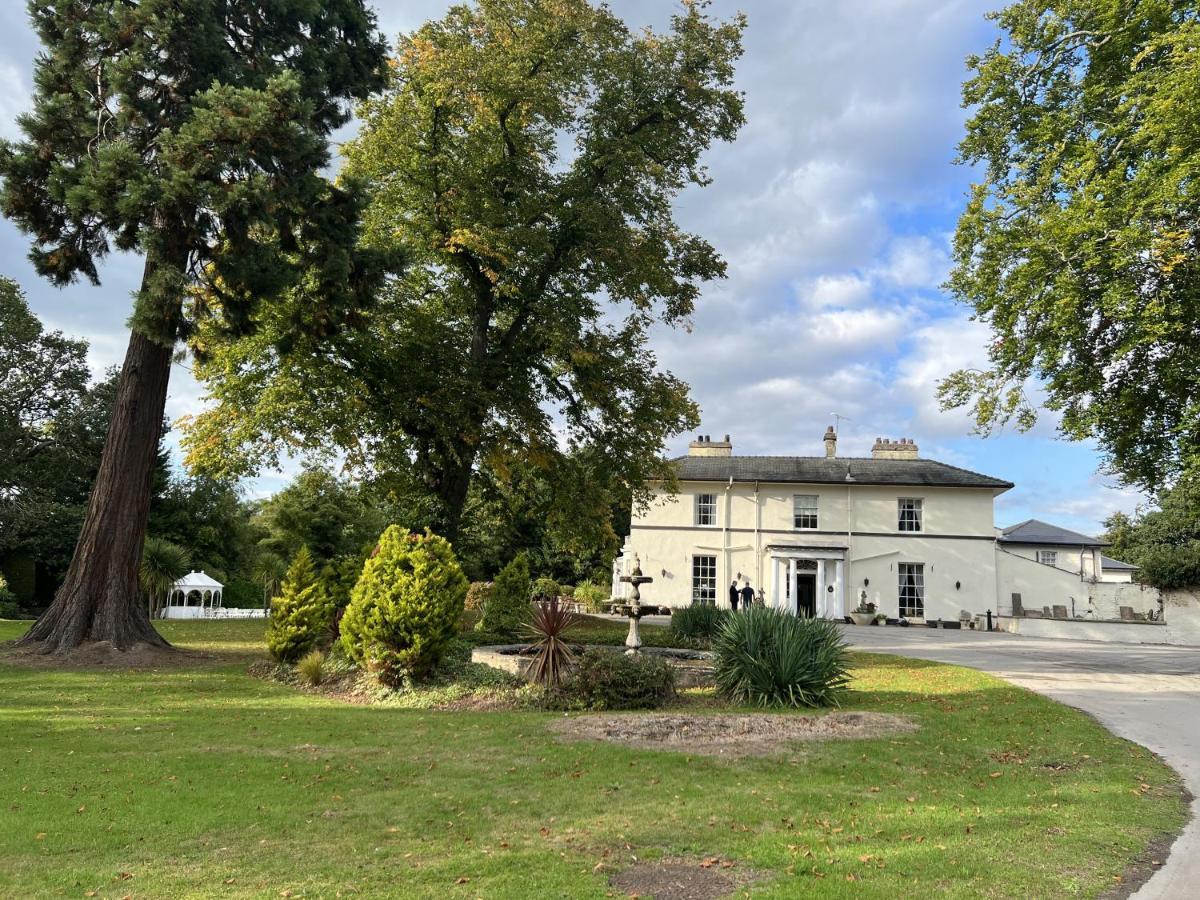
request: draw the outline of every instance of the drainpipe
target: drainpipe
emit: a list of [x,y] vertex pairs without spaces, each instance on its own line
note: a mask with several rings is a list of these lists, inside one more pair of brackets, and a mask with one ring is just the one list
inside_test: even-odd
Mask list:
[[[855,591],[851,577],[851,547],[853,516],[853,507],[852,488],[853,478],[848,462],[846,479],[847,499],[846,509],[847,513],[846,533],[847,537],[847,548],[843,566],[842,601],[844,607],[848,593]],[[851,608],[857,608],[857,595],[855,592],[854,603]],[[840,611],[845,614],[845,608]]]
[[[725,573],[724,577],[725,583],[732,580],[729,526],[731,511],[731,491],[733,484],[733,479],[731,475],[725,490],[725,512],[722,532],[723,536],[723,544],[722,549]],[[719,592],[724,585],[724,582],[719,582],[718,587]],[[727,589],[724,593],[727,597]],[[718,597],[722,596],[718,592]]]
[[760,534],[761,524],[761,509],[759,492],[760,488],[759,481],[755,480],[754,485],[755,519],[755,534],[754,541],[756,570],[755,568],[756,587],[759,592],[765,591],[762,575],[763,570],[761,548],[761,538]]

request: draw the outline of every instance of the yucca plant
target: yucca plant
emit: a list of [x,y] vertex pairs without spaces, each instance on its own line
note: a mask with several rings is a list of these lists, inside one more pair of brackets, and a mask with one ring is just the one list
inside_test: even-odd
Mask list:
[[705,641],[713,640],[730,614],[729,610],[706,604],[692,604],[691,606],[679,608],[672,611],[670,630],[679,638]]
[[753,608],[746,612],[728,617],[713,642],[715,678],[719,691],[735,701],[759,706],[804,707],[838,706],[849,681],[846,650],[841,634],[832,621],[814,618],[800,618],[784,611],[768,608]]
[[537,640],[533,647],[536,653],[530,672],[533,680],[546,687],[557,687],[562,681],[567,669],[573,661],[573,655],[564,639],[564,634],[578,622],[579,616],[559,604],[558,597],[534,604],[532,620],[526,628]]

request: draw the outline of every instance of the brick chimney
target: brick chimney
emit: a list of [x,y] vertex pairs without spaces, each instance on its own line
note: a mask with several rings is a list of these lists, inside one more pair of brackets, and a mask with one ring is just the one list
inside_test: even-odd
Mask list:
[[826,458],[832,458],[836,457],[837,434],[833,426],[829,426],[825,432],[824,439],[825,454]]
[[909,438],[902,438],[898,441],[888,440],[878,437],[872,449],[872,459],[895,459],[914,460],[918,458],[918,446]]
[[732,446],[730,435],[726,434],[723,441],[713,441],[710,435],[697,435],[697,439],[689,443],[688,455],[696,457],[732,457]]

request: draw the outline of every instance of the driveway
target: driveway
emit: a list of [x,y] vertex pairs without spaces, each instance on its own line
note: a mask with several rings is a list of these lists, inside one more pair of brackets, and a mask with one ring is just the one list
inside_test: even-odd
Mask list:
[[[850,646],[868,651],[891,653],[981,669],[1093,715],[1112,732],[1155,751],[1180,773],[1193,796],[1200,797],[1200,648],[1108,644],[1023,637],[1001,633],[915,628],[842,627]],[[1192,820],[1173,846],[1166,864],[1133,896],[1139,900],[1191,900],[1200,895],[1200,826],[1194,801]]]

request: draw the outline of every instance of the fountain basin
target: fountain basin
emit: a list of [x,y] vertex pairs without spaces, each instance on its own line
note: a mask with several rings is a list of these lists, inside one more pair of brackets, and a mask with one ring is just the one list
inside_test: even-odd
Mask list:
[[[713,682],[713,653],[706,651],[673,648],[641,647],[640,653],[656,656],[666,660],[675,672],[677,688],[712,686]],[[484,664],[528,680],[535,653],[531,646],[524,644],[479,646],[472,650],[472,662]],[[604,645],[571,645],[572,652],[577,655],[586,650],[596,649],[618,653],[625,652],[624,646]]]

